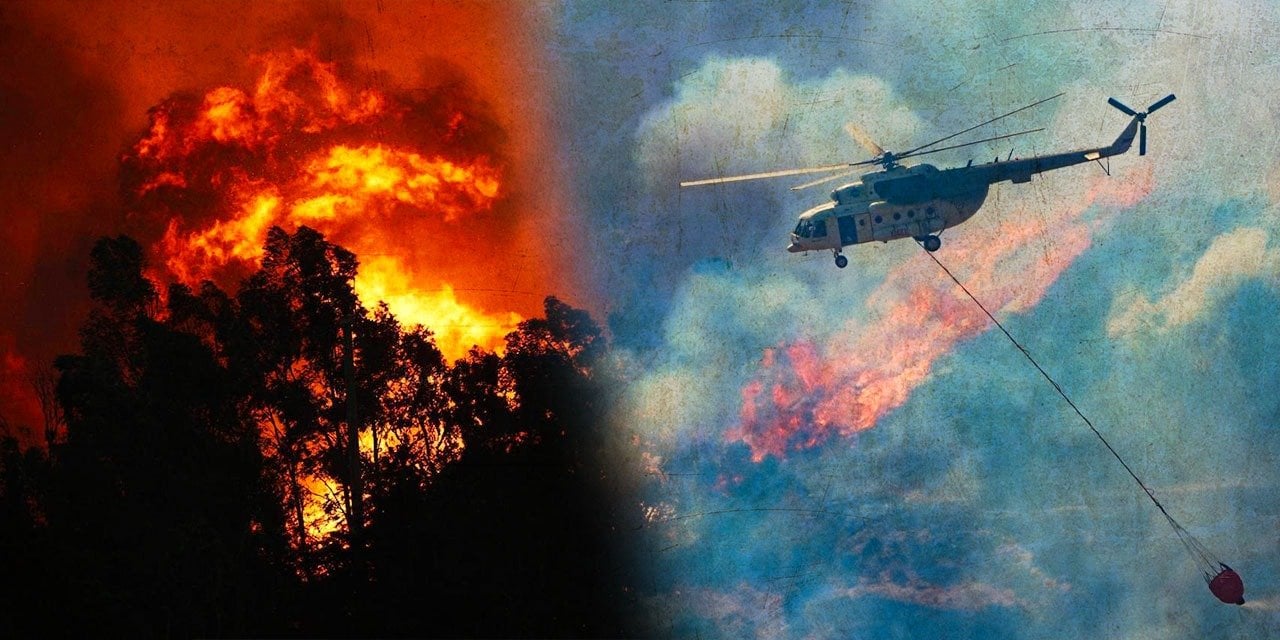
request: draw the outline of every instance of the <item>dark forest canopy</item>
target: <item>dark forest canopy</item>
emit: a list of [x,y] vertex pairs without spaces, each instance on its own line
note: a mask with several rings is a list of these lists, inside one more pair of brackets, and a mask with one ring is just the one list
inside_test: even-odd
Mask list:
[[[79,634],[195,636],[258,635],[618,635],[627,633],[628,580],[612,534],[636,518],[614,500],[604,418],[608,379],[603,332],[587,313],[548,296],[543,317],[524,321],[507,338],[503,355],[477,350],[451,364],[438,351],[428,327],[403,328],[383,305],[369,312],[352,289],[357,257],[304,226],[293,233],[272,229],[260,268],[233,295],[207,282],[198,290],[172,285],[164,296],[145,275],[144,251],[130,237],[104,238],[93,247],[88,281],[94,307],[81,332],[81,351],[56,360],[56,407],[61,425],[44,448],[22,449],[9,437],[0,450],[0,565],[11,594],[0,616],[0,634],[10,637]],[[358,450],[348,440],[352,423],[358,428]]]

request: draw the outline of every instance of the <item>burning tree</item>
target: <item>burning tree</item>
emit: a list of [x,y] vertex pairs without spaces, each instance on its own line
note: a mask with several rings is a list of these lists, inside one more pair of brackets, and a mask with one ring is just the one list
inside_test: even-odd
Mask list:
[[[498,352],[522,318],[514,311],[483,309],[459,300],[442,264],[467,262],[457,248],[473,240],[477,230],[503,224],[501,133],[484,108],[457,85],[422,91],[386,92],[375,77],[318,57],[312,49],[294,48],[255,56],[260,73],[254,87],[219,86],[202,93],[176,94],[151,110],[149,127],[122,157],[122,188],[131,225],[147,242],[145,276],[156,282],[184,323],[203,317],[206,342],[228,362],[252,397],[268,460],[273,461],[291,513],[289,528],[299,550],[327,540],[329,534],[362,526],[363,490],[346,491],[347,485],[361,485],[360,458],[376,463],[384,452],[418,461],[426,475],[462,447],[459,435],[444,428],[437,394],[446,361],[460,359],[474,346]],[[349,402],[343,366],[343,332],[354,335],[355,392]],[[225,311],[233,304],[243,315],[232,324]],[[320,233],[347,248],[323,248]],[[360,270],[348,248],[363,257]],[[412,351],[413,363],[394,354]],[[231,300],[217,291],[238,291]],[[370,309],[357,299],[379,302]],[[345,414],[357,406],[355,421]]]
[[604,335],[585,312],[548,297],[540,319],[459,299],[448,274],[475,267],[455,252],[478,232],[505,226],[501,131],[464,91],[389,92],[350,82],[353,72],[301,48],[259,56],[261,75],[253,88],[218,87],[200,94],[177,94],[151,110],[149,127],[122,157],[122,191],[133,235],[101,239],[94,247],[88,277],[93,309],[81,332],[80,353],[60,357],[48,456],[25,460],[5,442],[2,499],[13,539],[41,545],[48,563],[15,563],[33,592],[59,594],[54,600],[31,599],[13,631],[99,631],[102,619],[129,635],[237,635],[275,633],[618,634],[609,603],[619,595],[603,541],[613,514],[593,485],[606,475],[601,463]]
[[[198,292],[173,283],[161,308],[140,245],[125,236],[97,243],[90,278],[96,305],[82,332],[82,353],[59,358],[58,398],[66,416],[66,437],[49,457],[51,485],[37,493],[54,551],[70,565],[70,582],[50,586],[83,606],[64,623],[73,627],[127,612],[157,612],[121,622],[121,628],[181,634],[239,633],[264,629],[385,630],[390,632],[489,633],[617,632],[608,606],[621,593],[613,573],[603,575],[616,516],[598,485],[608,472],[602,454],[605,375],[602,333],[586,313],[547,297],[544,317],[524,321],[507,337],[504,356],[478,349],[449,366],[426,328],[403,329],[384,305],[369,313],[352,287],[358,275],[356,257],[304,226],[294,233],[269,229],[261,266],[233,297],[207,281]],[[354,465],[347,455],[351,400],[357,404],[359,449]],[[318,605],[280,620],[269,617],[292,602]],[[247,614],[221,618],[228,605]]]

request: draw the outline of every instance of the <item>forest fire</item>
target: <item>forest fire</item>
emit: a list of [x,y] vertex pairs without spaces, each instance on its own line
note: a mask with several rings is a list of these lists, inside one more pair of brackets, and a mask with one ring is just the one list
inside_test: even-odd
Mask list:
[[436,3],[86,3],[6,2],[0,11],[4,143],[5,253],[0,259],[0,436],[0,530],[13,614],[0,622],[7,635],[248,636],[403,636],[622,635],[603,612],[621,590],[610,549],[597,539],[622,527],[597,500],[606,468],[593,459],[607,379],[593,370],[606,344],[587,312],[558,301],[557,294],[581,299],[588,269],[566,241],[579,215],[561,174],[547,175],[548,160],[561,157],[549,84],[555,63],[541,43],[553,13],[525,5]]
[[460,358],[473,346],[495,351],[521,318],[515,312],[483,310],[456,298],[456,288],[417,263],[425,248],[465,258],[456,243],[467,236],[466,219],[491,212],[503,189],[496,153],[476,143],[477,131],[463,105],[414,102],[411,98],[348,86],[335,63],[322,61],[309,49],[294,49],[257,57],[262,72],[253,91],[223,86],[209,91],[199,100],[177,95],[152,110],[150,128],[123,161],[134,172],[131,216],[147,224],[163,224],[163,235],[151,246],[154,278],[196,286],[205,279],[229,288],[259,263],[268,228],[309,226],[364,258],[354,286],[369,307],[382,300],[404,325],[422,324],[435,332],[438,345],[449,360]]
[[[131,216],[137,224],[153,229],[148,276],[159,283],[177,282],[197,290],[206,279],[229,291],[261,265],[269,229],[279,227],[290,233],[305,225],[353,252],[360,261],[353,288],[370,314],[383,302],[404,327],[421,325],[430,330],[441,353],[449,362],[465,356],[473,346],[501,354],[505,336],[516,328],[523,316],[511,310],[484,310],[458,299],[455,285],[433,272],[434,261],[422,259],[427,251],[466,261],[475,253],[458,250],[473,234],[468,227],[478,218],[491,215],[504,190],[499,158],[477,106],[455,96],[393,94],[370,88],[355,88],[336,63],[323,61],[311,50],[296,48],[255,57],[261,72],[251,91],[222,85],[197,98],[177,94],[150,111],[150,127],[123,159]],[[304,526],[294,529],[303,545],[320,542],[341,529],[347,517],[340,515],[346,490],[328,471],[295,469],[286,488]],[[361,433],[362,456],[372,457],[374,424]],[[264,421],[262,431],[278,448],[285,441],[271,421]],[[312,389],[317,398],[327,397],[326,388]],[[304,446],[313,453],[324,448],[313,442]]]

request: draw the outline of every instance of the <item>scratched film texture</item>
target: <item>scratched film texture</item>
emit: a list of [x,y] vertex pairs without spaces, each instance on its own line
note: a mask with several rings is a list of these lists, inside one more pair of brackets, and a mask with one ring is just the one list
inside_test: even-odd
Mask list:
[[[35,1],[0,4],[0,193],[5,203],[0,231],[0,373],[71,351],[84,310],[83,277],[93,239],[125,229],[117,178],[119,155],[148,125],[147,110],[177,91],[253,85],[253,54],[302,39],[389,89],[465,77],[509,137],[494,141],[512,161],[511,198],[467,238],[396,236],[405,243],[457,249],[440,255],[464,301],[485,310],[535,317],[547,292],[587,309],[608,328],[619,375],[611,421],[621,495],[619,541],[636,569],[626,608],[642,617],[637,636],[714,638],[1266,638],[1280,630],[1278,427],[1280,423],[1280,241],[1277,121],[1280,116],[1280,3],[1263,0],[1101,0],[1053,2],[974,0],[544,2],[520,4],[355,0],[285,4]],[[679,189],[680,180],[865,159],[867,154],[842,129],[853,121],[886,148],[900,152],[1057,93],[1064,96],[964,139],[1045,127],[1043,132],[920,158],[940,167],[1109,144],[1129,121],[1106,97],[1140,109],[1171,92],[1179,98],[1150,118],[1149,154],[1113,157],[1110,178],[1095,164],[1046,173],[1025,185],[997,185],[976,217],[945,234],[939,255],[1056,378],[1181,522],[1244,577],[1249,604],[1237,608],[1216,602],[1165,520],[1063,401],[913,242],[850,246],[848,269],[835,269],[830,254],[789,255],[784,248],[797,214],[827,199],[829,185],[792,193],[789,179]],[[0,377],[0,413],[21,417],[10,403],[14,376]]]
[[[686,637],[947,637],[1258,638],[1280,627],[1276,547],[1280,337],[1273,327],[1280,306],[1277,141],[1280,6],[1270,2],[897,0],[878,2],[763,2],[565,3],[550,46],[560,66],[561,143],[582,213],[581,233],[617,350],[631,373],[616,410],[646,517],[628,544],[645,573],[635,597],[658,634]],[[1129,120],[1105,102],[1111,95],[1138,109],[1172,92],[1179,98],[1150,119],[1149,155],[1112,158],[1110,178],[1095,164],[1050,172],[1025,185],[1001,184],[972,221],[944,233],[940,256],[1050,371],[1186,527],[1246,577],[1247,607],[1218,604],[1159,512],[1053,390],[911,241],[850,247],[850,268],[837,271],[828,252],[797,257],[783,251],[795,215],[826,198],[827,186],[791,193],[786,178],[680,190],[679,180],[864,159],[867,155],[841,129],[852,120],[888,149],[902,151],[1061,91],[1064,97],[974,134],[990,136],[1043,126],[1043,132],[921,159],[942,167],[1108,144]]]

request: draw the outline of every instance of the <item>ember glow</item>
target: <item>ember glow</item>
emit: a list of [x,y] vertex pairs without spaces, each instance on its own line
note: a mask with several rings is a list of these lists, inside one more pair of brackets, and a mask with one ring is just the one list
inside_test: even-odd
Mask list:
[[430,327],[446,357],[456,360],[474,345],[495,351],[522,317],[511,310],[478,308],[458,298],[455,286],[432,272],[441,255],[425,257],[426,250],[474,261],[473,221],[491,214],[504,192],[500,158],[474,141],[484,132],[462,105],[425,103],[345,82],[336,64],[321,60],[309,49],[293,49],[256,57],[261,72],[255,88],[216,87],[199,99],[177,96],[152,109],[149,129],[123,161],[134,174],[134,218],[165,229],[152,248],[158,279],[195,286],[207,279],[230,289],[259,263],[267,230],[276,225],[291,231],[305,224],[355,252],[363,260],[354,286],[368,308],[383,300],[403,324]]

